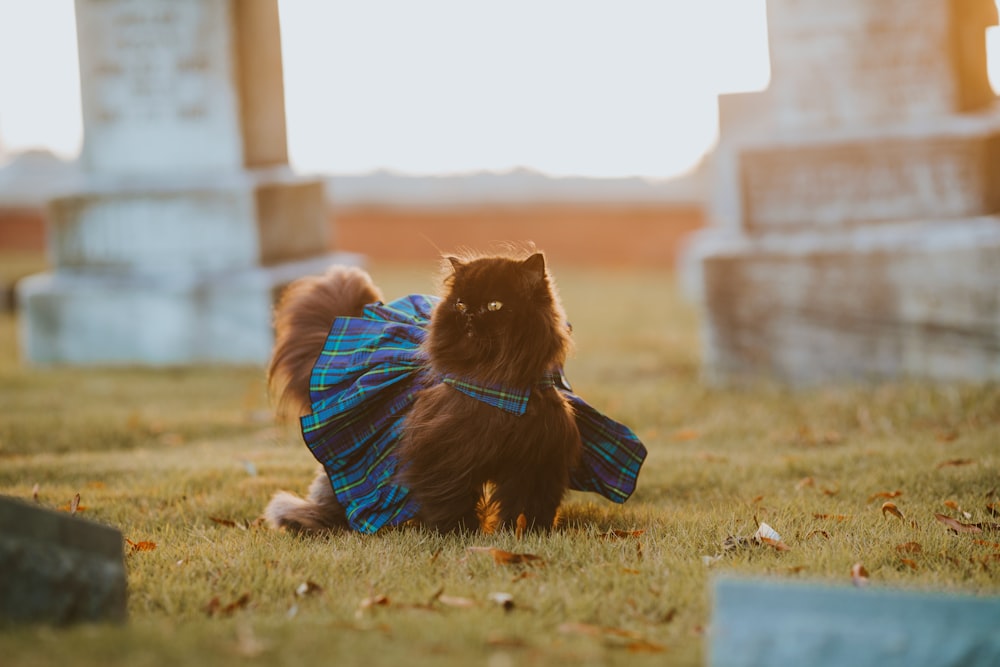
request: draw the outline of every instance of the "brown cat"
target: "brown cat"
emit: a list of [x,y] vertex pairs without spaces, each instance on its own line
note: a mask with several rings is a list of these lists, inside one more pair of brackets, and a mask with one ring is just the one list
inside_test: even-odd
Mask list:
[[560,372],[570,346],[569,328],[541,253],[449,258],[442,299],[412,295],[385,305],[368,275],[358,269],[334,268],[322,277],[295,282],[282,297],[276,312],[276,346],[268,374],[280,407],[300,415],[305,442],[324,467],[304,500],[284,491],[276,494],[264,513],[272,525],[307,531],[344,527],[370,532],[414,518],[441,532],[477,528],[485,484],[491,485],[502,525],[512,526],[522,514],[530,528],[549,529],[567,488],[595,491],[621,503],[631,493],[646,450],[629,430],[599,414],[570,392]]

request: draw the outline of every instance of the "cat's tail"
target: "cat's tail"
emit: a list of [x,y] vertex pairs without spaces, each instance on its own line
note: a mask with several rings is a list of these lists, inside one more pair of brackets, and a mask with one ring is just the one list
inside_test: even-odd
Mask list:
[[344,509],[337,500],[325,472],[321,470],[311,484],[308,495],[304,499],[285,491],[279,491],[274,495],[264,511],[264,517],[271,527],[284,529],[295,532],[318,532],[334,529],[347,529],[348,523]]
[[366,272],[356,267],[334,266],[322,275],[305,277],[292,282],[282,294],[274,313],[275,344],[267,372],[269,389],[279,417],[297,417],[308,413],[310,408],[309,385],[312,369],[322,350],[333,321],[339,316],[360,316],[365,305],[383,299],[382,295]]

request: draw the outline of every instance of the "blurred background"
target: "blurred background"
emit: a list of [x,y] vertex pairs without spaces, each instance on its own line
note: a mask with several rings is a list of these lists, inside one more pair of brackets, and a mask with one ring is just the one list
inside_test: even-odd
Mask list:
[[[258,305],[205,325],[211,332],[266,318],[262,299],[291,279],[334,261],[432,262],[444,250],[501,241],[533,241],[561,266],[645,267],[678,274],[684,293],[702,309],[706,363],[716,379],[761,372],[795,381],[866,375],[978,378],[1000,376],[997,282],[1000,123],[995,100],[1000,74],[1000,43],[993,0],[854,1],[831,7],[817,0],[658,0],[471,3],[455,0],[356,2],[198,2],[57,0],[35,3],[0,0],[0,255],[6,307],[25,305],[22,341],[32,361],[175,361],[217,359],[218,350],[154,355],[175,338],[125,328],[118,343],[150,338],[130,353],[90,355],[84,339],[107,340],[109,321],[140,305],[155,322],[198,321],[195,292],[232,305],[223,290],[253,292]],[[829,349],[840,349],[820,371],[800,370]],[[263,338],[231,361],[267,356]],[[193,325],[175,325],[177,338]]]

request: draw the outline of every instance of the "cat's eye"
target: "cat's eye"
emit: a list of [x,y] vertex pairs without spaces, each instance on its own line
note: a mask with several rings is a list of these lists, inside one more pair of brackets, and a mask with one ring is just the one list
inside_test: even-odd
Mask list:
[[468,309],[467,305],[460,300],[455,302],[455,309],[460,313],[465,314]]
[[503,303],[499,301],[495,300],[491,301],[487,304],[487,309],[492,312],[498,311],[503,307]]

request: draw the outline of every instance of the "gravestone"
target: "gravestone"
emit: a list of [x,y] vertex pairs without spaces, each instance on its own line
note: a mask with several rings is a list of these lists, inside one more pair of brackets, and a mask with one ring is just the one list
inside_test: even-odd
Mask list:
[[758,581],[723,578],[713,581],[713,609],[708,644],[708,665],[723,667],[759,667],[779,665],[882,667],[991,667],[1000,664],[1000,632],[996,631],[1000,613],[1000,598],[871,588],[836,587],[776,581]]
[[985,29],[998,21],[993,0],[844,0],[767,0],[772,81],[767,91],[720,97],[720,142],[715,162],[715,187],[710,213],[712,228],[694,241],[688,258],[704,309],[706,370],[710,380],[725,382],[764,375],[794,384],[910,376],[982,380],[1000,378],[1000,135],[1000,112],[986,74]]
[[83,621],[125,621],[127,596],[122,534],[116,529],[64,513],[45,509],[0,495],[0,625],[10,622],[48,622],[60,625]]
[[267,359],[273,341],[270,323],[273,292],[290,280],[351,257],[330,255],[323,182],[294,175],[287,163],[280,38],[276,0],[185,0],[76,0],[84,139],[80,163],[86,177],[81,187],[50,202],[48,240],[52,272],[31,277],[19,283],[23,352],[31,362],[177,364],[197,362],[259,363]]

